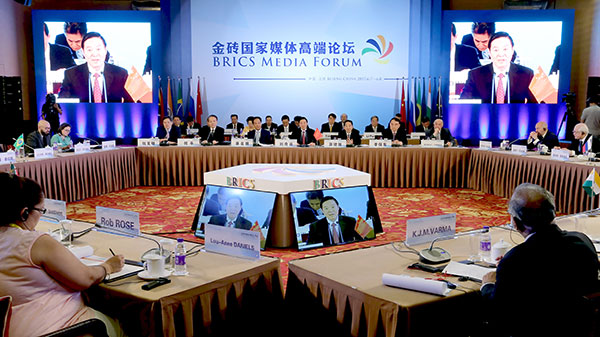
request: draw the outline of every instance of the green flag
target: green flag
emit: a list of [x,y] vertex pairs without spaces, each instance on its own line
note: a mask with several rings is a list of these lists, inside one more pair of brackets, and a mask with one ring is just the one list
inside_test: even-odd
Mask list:
[[17,139],[13,145],[15,149],[16,150],[20,150],[24,145],[24,137],[22,133]]

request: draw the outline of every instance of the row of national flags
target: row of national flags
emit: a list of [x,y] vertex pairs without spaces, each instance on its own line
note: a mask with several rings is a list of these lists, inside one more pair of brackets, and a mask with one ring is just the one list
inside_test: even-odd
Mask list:
[[402,78],[396,79],[396,103],[394,107],[394,114],[401,113],[401,121],[406,125],[407,132],[413,132],[417,125],[421,125],[423,117],[427,116],[432,123],[435,119],[443,117],[443,104],[441,78],[429,77],[412,77],[410,78]]
[[[200,79],[198,76],[197,85],[193,86],[193,79],[188,77],[188,94],[184,105],[183,90],[183,79],[180,78],[174,79],[167,77],[166,99],[163,90],[163,84],[164,80],[159,76],[159,124],[165,116],[173,117],[178,116],[183,122],[188,116],[192,116],[196,122],[202,125],[202,116],[203,112],[200,85]],[[176,100],[174,99],[176,94]]]

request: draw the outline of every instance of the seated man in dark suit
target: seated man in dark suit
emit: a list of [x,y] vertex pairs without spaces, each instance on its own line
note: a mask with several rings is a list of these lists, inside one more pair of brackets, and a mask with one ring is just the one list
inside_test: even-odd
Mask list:
[[514,54],[513,41],[509,34],[502,32],[497,32],[490,38],[489,45],[492,63],[473,69],[469,72],[467,81],[459,99],[481,99],[481,103],[495,103],[499,104],[508,103],[514,103],[537,102],[529,89],[530,83],[534,76],[533,71],[526,67],[512,63],[511,60]]
[[259,116],[254,117],[253,122],[254,130],[248,131],[246,138],[254,140],[254,144],[274,144],[273,137],[272,138],[270,131],[262,128],[262,120]]
[[421,124],[416,126],[415,128],[415,132],[424,132],[426,133],[430,131],[431,129],[431,123],[429,117],[425,116],[424,115],[421,119]]
[[493,331],[502,336],[583,336],[585,332],[578,330],[589,325],[592,321],[585,321],[591,316],[592,308],[587,308],[582,296],[598,291],[598,272],[600,267],[596,250],[590,239],[584,233],[563,231],[554,223],[555,213],[555,203],[553,195],[540,186],[527,183],[517,186],[509,202],[508,210],[513,228],[525,238],[524,242],[514,247],[500,260],[496,271],[484,275],[481,293],[490,305],[484,311],[489,313]]
[[323,191],[319,190],[312,191],[306,192],[306,200],[303,200],[300,204],[301,208],[309,209],[313,211],[315,217],[321,218],[323,215],[321,208],[321,202],[324,197]]
[[331,196],[327,196],[321,200],[321,207],[325,216],[325,217],[311,224],[307,242],[308,244],[321,243],[325,246],[329,246],[342,243],[362,240],[362,238],[355,230],[356,219],[349,217],[340,215],[340,207],[337,200]]
[[477,49],[478,58],[485,61],[481,62],[485,64],[489,63],[490,58],[489,48],[489,40],[491,36],[495,33],[495,22],[473,22],[471,29],[471,33],[463,36],[461,44],[466,46],[470,46]]
[[290,120],[288,115],[283,115],[281,118],[282,124],[277,127],[277,134],[279,138],[281,138],[281,134],[285,132],[286,133],[293,133],[293,131],[297,129],[295,123],[290,123]]
[[549,131],[547,123],[542,121],[535,124],[535,131],[531,132],[527,141],[527,149],[531,150],[540,145],[546,145],[548,148],[550,150],[556,147],[560,146],[559,141],[557,135]]
[[446,146],[451,146],[456,145],[456,139],[452,135],[449,129],[443,127],[443,119],[436,119],[433,125],[433,129],[426,133],[426,137],[430,139],[437,140],[443,140]]
[[230,115],[231,121],[232,122],[226,125],[226,129],[231,129],[236,130],[237,134],[237,135],[241,135],[242,132],[244,128],[244,126],[243,124],[238,122],[238,118],[239,118],[237,114],[232,114]]
[[194,137],[194,135],[188,135],[188,130],[195,129],[199,134],[201,127],[199,123],[195,122],[194,117],[188,115],[186,118],[186,123],[181,126],[180,128],[182,137]]
[[353,122],[350,120],[346,120],[344,123],[344,130],[340,131],[338,134],[338,138],[341,139],[345,139],[346,141],[346,145],[355,146],[357,146],[361,144],[361,137],[359,131],[353,128]]
[[323,123],[321,127],[321,132],[334,132],[338,133],[338,132],[342,131],[343,127],[341,123],[335,121],[337,117],[335,113],[330,113],[328,116],[328,121],[327,123]]
[[82,43],[82,47],[85,58],[87,62],[83,64],[67,69],[62,84],[59,94],[59,98],[77,98],[82,102],[104,103],[107,102],[133,102],[133,100],[125,88],[125,84],[128,77],[128,71],[122,68],[105,62],[106,54],[107,53],[105,40],[99,33],[91,32],[84,36]]
[[217,125],[218,120],[217,116],[213,115],[209,115],[207,119],[207,125],[203,126],[200,130],[199,135],[201,139],[201,144],[213,144],[213,145],[222,143],[224,140],[224,129],[218,126]]
[[265,119],[266,120],[265,123],[262,124],[262,128],[266,130],[267,130],[273,134],[277,132],[276,131],[278,126],[277,124],[272,122],[272,116],[268,115],[267,115]]
[[56,71],[56,70],[69,68],[75,66],[75,62],[74,62],[70,52],[69,48],[56,44],[49,44],[49,30],[45,22],[44,24],[44,43],[45,57],[49,58],[50,69],[46,69],[46,71]]
[[589,129],[585,123],[579,123],[574,127],[573,132],[574,139],[569,147],[571,151],[571,155],[584,155],[589,152],[596,153],[600,152],[600,140],[589,133]]
[[308,122],[306,117],[299,117],[299,129],[295,130],[290,138],[296,139],[299,145],[307,146],[315,146],[317,141],[314,136],[314,131],[308,127]]
[[177,139],[181,137],[180,130],[179,128],[174,127],[172,121],[170,117],[167,116],[162,119],[162,125],[157,128],[156,137],[160,139],[161,142],[166,142],[172,144],[177,144]]
[[64,22],[64,34],[57,35],[55,39],[55,43],[69,48],[73,59],[83,60],[84,58],[82,47],[81,45],[83,37],[87,32],[87,24],[84,22]]
[[252,227],[252,223],[246,219],[241,216],[243,209],[243,204],[241,198],[237,196],[231,196],[227,199],[226,204],[225,214],[211,216],[208,223],[214,225],[229,227],[248,230]]
[[451,54],[455,57],[449,61],[455,63],[451,64],[453,71],[461,71],[467,69],[471,69],[479,67],[481,65],[478,56],[477,49],[471,46],[459,44],[456,43],[456,29],[454,24],[452,24],[451,31]]
[[384,130],[383,134],[383,138],[386,139],[392,140],[392,144],[399,145],[403,145],[407,143],[405,130],[401,126],[401,121],[396,116],[390,120],[389,126],[390,125],[389,129]]
[[381,133],[384,132],[385,128],[384,126],[378,123],[380,121],[379,120],[378,116],[372,116],[371,119],[371,123],[365,127],[365,131],[363,132],[377,132]]
[[26,141],[25,152],[28,153],[34,153],[33,149],[45,148],[47,146],[51,146],[51,140],[50,133],[51,127],[49,122],[45,120],[40,120],[36,131],[34,131],[27,135]]

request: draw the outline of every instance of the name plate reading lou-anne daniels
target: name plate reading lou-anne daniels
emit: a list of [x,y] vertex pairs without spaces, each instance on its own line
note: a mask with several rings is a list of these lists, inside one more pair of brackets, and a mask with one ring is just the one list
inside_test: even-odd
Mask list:
[[260,257],[260,232],[207,224],[205,227],[205,247],[206,251],[239,257],[257,259]]

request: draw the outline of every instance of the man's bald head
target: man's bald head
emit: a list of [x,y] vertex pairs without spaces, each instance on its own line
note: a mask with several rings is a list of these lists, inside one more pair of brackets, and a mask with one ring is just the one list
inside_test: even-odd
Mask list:
[[554,196],[549,192],[540,186],[528,183],[525,183],[518,186],[514,191],[509,203],[509,207],[508,211],[517,225],[517,229],[523,231],[526,227],[531,232],[535,232],[542,227],[551,224],[555,217],[555,205]]
[[439,129],[443,128],[444,122],[443,124],[443,120],[438,118],[434,122],[434,128],[438,128]]
[[38,123],[38,130],[41,134],[46,135],[48,135],[50,132],[50,124],[48,121],[44,120],[40,120]]

